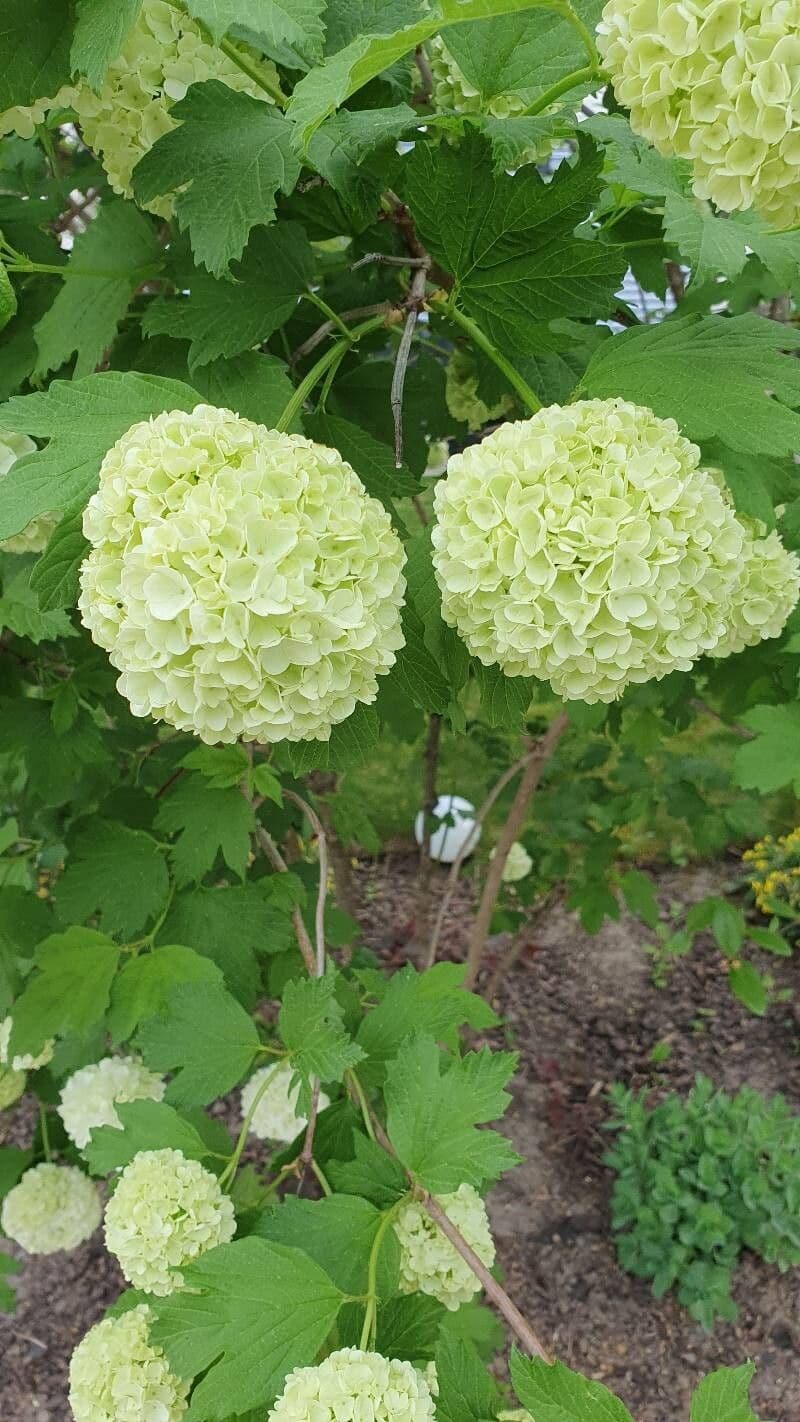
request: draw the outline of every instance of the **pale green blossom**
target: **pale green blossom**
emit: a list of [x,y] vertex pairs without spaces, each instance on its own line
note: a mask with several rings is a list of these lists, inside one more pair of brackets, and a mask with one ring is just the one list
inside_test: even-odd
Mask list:
[[235,1228],[234,1209],[229,1197],[221,1191],[217,1178],[197,1161],[188,1159],[178,1150],[168,1148],[139,1152],[123,1170],[105,1211],[105,1241],[110,1252],[116,1256],[126,1279],[135,1287],[163,1297],[183,1285],[180,1267],[234,1236]]
[[[419,1203],[412,1199],[402,1205],[393,1227],[400,1244],[400,1288],[403,1293],[421,1292],[436,1298],[451,1311],[469,1301],[480,1288],[480,1284],[472,1270]],[[490,1268],[495,1259],[495,1249],[483,1200],[471,1184],[462,1183],[456,1192],[436,1197],[438,1203],[484,1264]]]
[[46,1065],[52,1060],[54,1052],[54,1043],[52,1039],[45,1040],[37,1053],[14,1054],[9,1061],[9,1046],[13,1023],[11,1015],[7,1015],[0,1023],[0,1065],[8,1065],[15,1071],[28,1071],[37,1070]]
[[630,110],[631,126],[666,156],[678,155],[692,163],[694,192],[726,212],[754,208],[775,227],[795,226],[800,220],[800,0],[608,0],[598,31],[598,47],[620,103]]
[[[241,1114],[245,1118],[268,1076],[270,1080],[259,1100],[250,1123],[250,1131],[259,1138],[277,1142],[291,1142],[306,1125],[306,1118],[298,1115],[296,1109],[300,1086],[299,1080],[291,1087],[295,1074],[291,1065],[285,1064],[276,1070],[275,1066],[267,1066],[256,1071],[241,1091]],[[323,1110],[331,1103],[324,1091],[319,1094],[319,1111]]]
[[434,1422],[434,1404],[426,1379],[411,1363],[354,1348],[344,1348],[332,1353],[316,1366],[297,1367],[288,1375],[282,1392],[268,1414],[267,1422]]
[[152,716],[209,742],[328,739],[332,728],[377,695],[377,677],[390,669],[403,642],[401,626],[404,550],[381,503],[366,494],[359,478],[336,451],[296,435],[279,433],[214,407],[198,405],[192,413],[169,412],[132,427],[103,459],[98,490],[84,512],[84,531],[92,547],[82,566],[79,606],[84,623],[121,674],[117,686],[136,716]]
[[[23,530],[0,542],[0,551],[18,554],[42,552],[48,542],[51,534],[59,520],[59,514],[43,514],[32,519]],[[0,429],[0,479],[6,478],[19,458],[36,450],[37,446],[27,435]]]
[[478,430],[494,419],[504,418],[513,408],[513,398],[508,392],[492,405],[488,405],[478,393],[478,368],[474,357],[470,351],[457,346],[449,357],[445,374],[445,398],[449,412],[456,420],[466,423],[471,432]]
[[[516,841],[511,845],[502,874],[502,881],[506,883],[518,882],[528,876],[533,866],[533,860],[521,842]],[[497,851],[493,850],[489,858],[494,858]]]
[[450,458],[447,475],[435,488],[434,566],[442,594],[443,615],[484,665],[498,665],[508,674],[548,679],[557,695],[591,702],[615,700],[628,686],[689,668],[704,654],[720,655],[778,632],[800,592],[800,560],[782,550],[776,535],[758,541],[737,517],[718,473],[700,468],[700,450],[680,435],[677,424],[618,398],[547,407],[528,420],[505,424],[482,442]]
[[26,1171],[17,1185],[5,1196],[0,1213],[0,1227],[3,1233],[32,1255],[46,1254],[73,1249],[89,1237],[99,1225],[102,1213],[96,1185],[78,1168],[45,1162]]
[[6,1109],[17,1101],[24,1092],[27,1078],[25,1072],[5,1067],[0,1065],[0,1110]]
[[190,1383],[179,1378],[170,1369],[162,1349],[148,1340],[152,1312],[146,1305],[140,1305],[114,1318],[104,1319],[89,1330],[73,1352],[69,1368],[69,1402],[75,1422],[179,1422],[186,1411]]
[[69,1077],[61,1091],[58,1111],[68,1135],[81,1150],[87,1145],[93,1128],[101,1126],[121,1127],[121,1122],[114,1108],[118,1104],[143,1099],[162,1101],[166,1084],[161,1076],[148,1070],[139,1059],[132,1057],[108,1057],[80,1069]]

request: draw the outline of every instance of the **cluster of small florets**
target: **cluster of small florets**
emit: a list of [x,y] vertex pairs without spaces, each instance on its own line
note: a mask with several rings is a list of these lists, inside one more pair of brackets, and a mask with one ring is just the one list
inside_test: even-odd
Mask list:
[[37,1053],[13,1054],[9,1060],[9,1049],[13,1020],[8,1014],[0,1023],[0,1064],[8,1066],[14,1071],[23,1072],[37,1070],[46,1065],[52,1060],[54,1052],[54,1042],[50,1040],[45,1041]]
[[162,1101],[166,1084],[161,1076],[148,1070],[139,1059],[132,1057],[109,1057],[80,1069],[70,1076],[62,1089],[58,1111],[67,1133],[80,1150],[88,1144],[92,1129],[101,1126],[122,1127],[114,1105],[146,1098],[155,1101]]
[[[55,514],[44,514],[36,517],[20,532],[0,542],[0,551],[18,554],[34,553],[42,551],[48,542],[52,532],[59,520],[59,516]],[[37,447],[34,441],[24,434],[0,430],[0,479],[6,477],[19,458],[26,454],[34,452]]]
[[102,1212],[95,1184],[78,1168],[44,1162],[28,1170],[4,1198],[0,1218],[1,1231],[30,1254],[48,1254],[74,1248],[88,1238],[100,1224]]
[[598,48],[611,77],[617,99],[630,110],[631,126],[663,153],[691,160],[695,193],[726,211],[753,208],[778,227],[794,226],[800,219],[800,0],[680,0],[676,3],[658,3],[654,0],[608,0],[598,32]]
[[434,1406],[429,1387],[423,1375],[409,1363],[353,1348],[344,1348],[331,1354],[316,1366],[298,1367],[287,1376],[283,1391],[268,1415],[268,1422],[368,1422],[433,1422]]
[[114,1318],[105,1319],[90,1329],[72,1354],[69,1370],[69,1402],[75,1422],[179,1422],[186,1410],[190,1383],[172,1374],[162,1349],[149,1341],[150,1308],[140,1305]]
[[[247,1116],[255,1100],[259,1097],[248,1129],[258,1138],[278,1142],[291,1142],[305,1127],[307,1119],[297,1114],[297,1105],[300,1086],[299,1080],[293,1081],[295,1074],[291,1066],[287,1064],[279,1067],[269,1066],[259,1069],[247,1082],[241,1093],[241,1109],[243,1117]],[[331,1103],[325,1092],[320,1092],[318,1108],[321,1112]]]
[[377,695],[377,676],[389,670],[403,641],[401,626],[405,553],[382,504],[367,495],[357,475],[336,451],[296,435],[277,433],[214,407],[198,405],[192,413],[172,412],[133,426],[104,457],[99,488],[84,512],[84,532],[93,547],[82,566],[79,607],[85,624],[121,673],[117,686],[136,716],[150,715],[210,742],[328,739],[332,727]]
[[[400,1288],[404,1293],[421,1292],[435,1298],[452,1311],[469,1301],[481,1286],[469,1266],[417,1201],[411,1199],[401,1207],[393,1227],[400,1244]],[[483,1263],[489,1268],[494,1263],[495,1249],[483,1200],[471,1184],[462,1183],[456,1192],[437,1197],[439,1204]]]
[[778,633],[800,593],[800,559],[784,550],[776,534],[760,539],[736,517],[718,472],[700,469],[700,450],[680,435],[677,424],[621,399],[583,401],[544,409],[528,420],[504,425],[481,443],[450,458],[447,477],[435,489],[434,566],[443,597],[443,615],[484,665],[498,664],[508,674],[545,678],[562,697],[593,702],[615,700],[627,686],[690,668],[702,654],[724,655]]
[[197,1161],[188,1159],[178,1150],[167,1148],[138,1153],[123,1170],[105,1213],[105,1241],[110,1252],[116,1256],[126,1279],[135,1287],[164,1297],[184,1284],[180,1268],[219,1244],[229,1242],[235,1231],[234,1206],[222,1191],[216,1177]]
[[[484,98],[476,87],[471,84],[440,36],[436,36],[428,42],[427,50],[433,84],[431,98],[434,107],[439,111],[460,114],[484,114],[493,118],[504,119],[525,115],[526,103],[522,96],[512,92]],[[549,157],[553,147],[553,141],[545,136],[540,142],[527,146],[519,155],[517,166],[542,163]]]
[[[12,109],[0,115],[0,133],[14,131],[28,138],[51,106],[75,109],[85,143],[100,155],[113,190],[130,197],[132,171],[145,153],[177,124],[170,111],[193,84],[214,79],[263,101],[272,102],[267,94],[224,53],[204,37],[199,25],[186,12],[163,0],[145,0],[118,56],[112,61],[97,92],[81,81],[61,89],[52,100],[41,98],[33,107]],[[275,67],[244,45],[239,46],[251,62],[277,82]],[[172,198],[160,198],[148,206],[162,217],[171,215]]]
[[750,886],[753,891],[756,904],[764,914],[773,914],[777,903],[800,917],[800,826],[787,834],[776,838],[770,835],[763,838],[744,853],[743,859],[750,867]]
[[[507,883],[513,883],[518,882],[528,876],[533,866],[533,860],[521,842],[515,841],[511,845],[502,874],[502,882]],[[494,849],[489,858],[494,859],[496,851]]]
[[464,348],[456,347],[450,356],[445,373],[445,398],[448,409],[453,418],[468,425],[470,431],[477,431],[491,421],[505,417],[513,408],[513,398],[506,393],[493,405],[488,405],[478,393],[479,381],[477,364],[472,354]]

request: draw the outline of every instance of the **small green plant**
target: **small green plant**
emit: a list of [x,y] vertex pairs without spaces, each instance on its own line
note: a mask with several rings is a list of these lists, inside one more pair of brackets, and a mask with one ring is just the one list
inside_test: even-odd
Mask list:
[[716,1318],[735,1319],[738,1310],[730,1294],[731,1273],[744,1246],[783,1270],[800,1263],[800,1118],[791,1114],[783,1097],[766,1098],[746,1086],[733,1097],[715,1089],[709,1080],[700,1076],[686,1100],[672,1094],[652,1108],[644,1097],[617,1084],[609,1094],[614,1112],[607,1126],[619,1135],[604,1160],[617,1172],[611,1204],[619,1262],[637,1277],[651,1278],[656,1298],[677,1285],[678,1299],[707,1330]]

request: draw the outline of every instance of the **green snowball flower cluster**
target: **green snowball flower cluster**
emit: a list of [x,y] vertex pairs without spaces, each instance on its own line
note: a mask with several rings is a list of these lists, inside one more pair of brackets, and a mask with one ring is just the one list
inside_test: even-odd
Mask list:
[[162,1101],[165,1089],[164,1078],[146,1069],[139,1059],[132,1057],[108,1057],[80,1069],[70,1076],[61,1091],[58,1111],[68,1136],[80,1150],[87,1146],[93,1127],[109,1126],[121,1129],[122,1125],[114,1105],[142,1099]]
[[666,156],[677,155],[692,162],[695,193],[726,212],[754,208],[775,227],[795,226],[800,220],[800,5],[797,0],[680,0],[608,0],[598,30],[598,48],[611,77],[617,99],[630,110],[632,127]]
[[[507,883],[518,882],[527,877],[533,866],[533,860],[521,842],[516,841],[511,845],[502,874],[502,882]],[[492,860],[495,856],[495,850],[489,855]]]
[[15,1103],[23,1093],[26,1085],[26,1072],[0,1066],[0,1110],[6,1109]]
[[[469,1266],[417,1201],[411,1199],[401,1207],[393,1227],[400,1244],[400,1288],[403,1293],[421,1292],[435,1298],[451,1311],[471,1299],[481,1286]],[[483,1200],[471,1184],[462,1183],[456,1192],[437,1197],[439,1204],[467,1242],[485,1265],[490,1268],[495,1258],[495,1249]]]
[[32,1255],[45,1255],[74,1248],[90,1237],[98,1226],[103,1215],[95,1184],[78,1168],[44,1162],[26,1171],[17,1185],[5,1196],[0,1213],[0,1227],[3,1233]]
[[133,426],[104,457],[98,490],[84,511],[84,532],[93,547],[82,565],[79,606],[85,625],[121,674],[117,684],[135,715],[156,717],[211,742],[329,739],[331,728],[377,695],[377,676],[389,670],[403,641],[401,626],[405,553],[382,504],[367,495],[357,475],[336,451],[296,435],[279,433],[212,406],[198,405],[191,414],[173,411]]
[[513,409],[513,398],[506,392],[494,405],[488,406],[478,393],[478,369],[472,353],[466,349],[456,346],[448,361],[445,374],[445,398],[448,410],[454,419],[466,423],[470,431],[477,431],[493,420],[501,419]]
[[23,1072],[37,1070],[46,1065],[52,1060],[54,1052],[54,1042],[50,1040],[45,1041],[37,1053],[14,1054],[9,1061],[9,1048],[13,1022],[12,1017],[8,1014],[0,1023],[0,1065],[10,1066],[13,1071]]
[[[41,99],[29,109],[11,109],[0,115],[0,133],[12,131],[29,138],[50,107],[69,107],[75,110],[85,143],[100,155],[113,190],[130,197],[133,170],[144,154],[165,134],[177,127],[170,111],[193,84],[213,79],[268,103],[273,100],[223,52],[205,38],[200,26],[185,12],[164,0],[144,0],[135,22],[126,37],[123,48],[109,66],[98,91],[81,81],[63,88],[53,99]],[[238,46],[251,64],[261,68],[274,84],[278,81],[274,66],[243,44]],[[147,206],[160,216],[170,217],[173,198],[163,196]]]
[[222,1191],[216,1177],[197,1161],[188,1159],[178,1150],[168,1148],[139,1152],[123,1170],[105,1212],[105,1240],[108,1250],[117,1257],[124,1276],[133,1286],[162,1297],[169,1294],[184,1284],[179,1268],[219,1244],[229,1242],[235,1231],[234,1206]]
[[344,1348],[330,1354],[319,1365],[295,1368],[287,1377],[283,1391],[268,1414],[268,1422],[433,1422],[434,1406],[429,1387],[423,1375],[408,1362],[353,1348]]
[[[295,1074],[292,1067],[287,1064],[279,1067],[267,1066],[256,1071],[241,1091],[241,1109],[243,1117],[247,1116],[269,1077],[269,1082],[260,1096],[248,1128],[257,1138],[278,1142],[291,1142],[306,1126],[306,1118],[298,1115],[296,1109],[300,1086],[299,1080],[292,1086]],[[331,1103],[325,1092],[320,1092],[318,1109],[322,1111]]]
[[556,693],[568,699],[611,702],[629,686],[690,668],[702,654],[722,655],[778,633],[800,590],[800,559],[782,549],[776,536],[760,539],[736,516],[718,473],[700,468],[700,450],[680,435],[676,423],[618,398],[547,407],[528,420],[504,425],[481,443],[453,456],[435,491],[434,566],[443,597],[443,616],[485,666],[497,664],[508,674],[549,679]]
[[69,1368],[69,1402],[75,1422],[179,1422],[186,1411],[190,1383],[179,1378],[170,1369],[162,1349],[149,1341],[149,1330],[152,1314],[147,1305],[139,1305],[117,1317],[104,1319],[89,1330],[73,1352]]
[[[472,85],[439,34],[428,42],[427,50],[433,84],[431,98],[434,106],[438,111],[461,114],[484,114],[495,119],[506,119],[525,115],[526,102],[519,94],[509,93],[483,98],[479,90]],[[525,148],[517,161],[517,166],[542,163],[549,157],[553,147],[552,139],[546,137]]]
[[[36,553],[42,551],[48,543],[51,534],[60,519],[58,514],[44,514],[36,517],[20,532],[0,542],[0,551],[17,554]],[[6,476],[19,458],[26,454],[34,452],[37,447],[34,441],[24,434],[0,430],[0,480]]]

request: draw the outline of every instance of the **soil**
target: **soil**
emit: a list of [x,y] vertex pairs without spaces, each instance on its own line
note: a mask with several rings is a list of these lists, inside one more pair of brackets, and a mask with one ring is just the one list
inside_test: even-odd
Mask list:
[[[779,1091],[800,1111],[800,1059],[797,1021],[791,1003],[776,1004],[759,1020],[733,999],[722,977],[719,956],[709,943],[676,963],[665,986],[655,987],[646,953],[647,931],[627,915],[590,937],[564,907],[556,902],[536,927],[523,936],[514,967],[502,977],[494,1001],[505,1022],[504,1040],[520,1052],[520,1066],[504,1128],[525,1160],[492,1192],[489,1207],[507,1289],[549,1347],[566,1363],[602,1381],[623,1399],[637,1422],[685,1422],[692,1385],[708,1370],[752,1359],[758,1367],[751,1395],[757,1415],[772,1422],[800,1422],[800,1270],[785,1274],[745,1252],[734,1277],[734,1296],[741,1310],[737,1321],[704,1333],[672,1296],[655,1301],[646,1282],[629,1277],[617,1264],[609,1220],[610,1172],[603,1166],[605,1090],[611,1082],[685,1092],[699,1071],[732,1092],[746,1082],[766,1093]],[[27,1261],[19,1280],[17,1313],[0,1317],[0,1417],[3,1422],[69,1422],[65,1373],[71,1349],[119,1291],[122,1282],[98,1235],[75,1253]],[[358,874],[363,939],[389,963],[403,961],[413,924],[413,861],[399,855],[364,867]],[[731,873],[729,864],[653,875],[664,909],[718,892]],[[442,954],[458,958],[463,952],[471,906],[468,884],[455,897],[443,934]],[[800,954],[792,960],[769,960],[776,980],[800,996]],[[672,1051],[667,1061],[654,1067],[651,1048],[666,1039]],[[510,945],[501,938],[490,946],[498,963]],[[443,871],[435,871],[434,902],[443,884]]]

